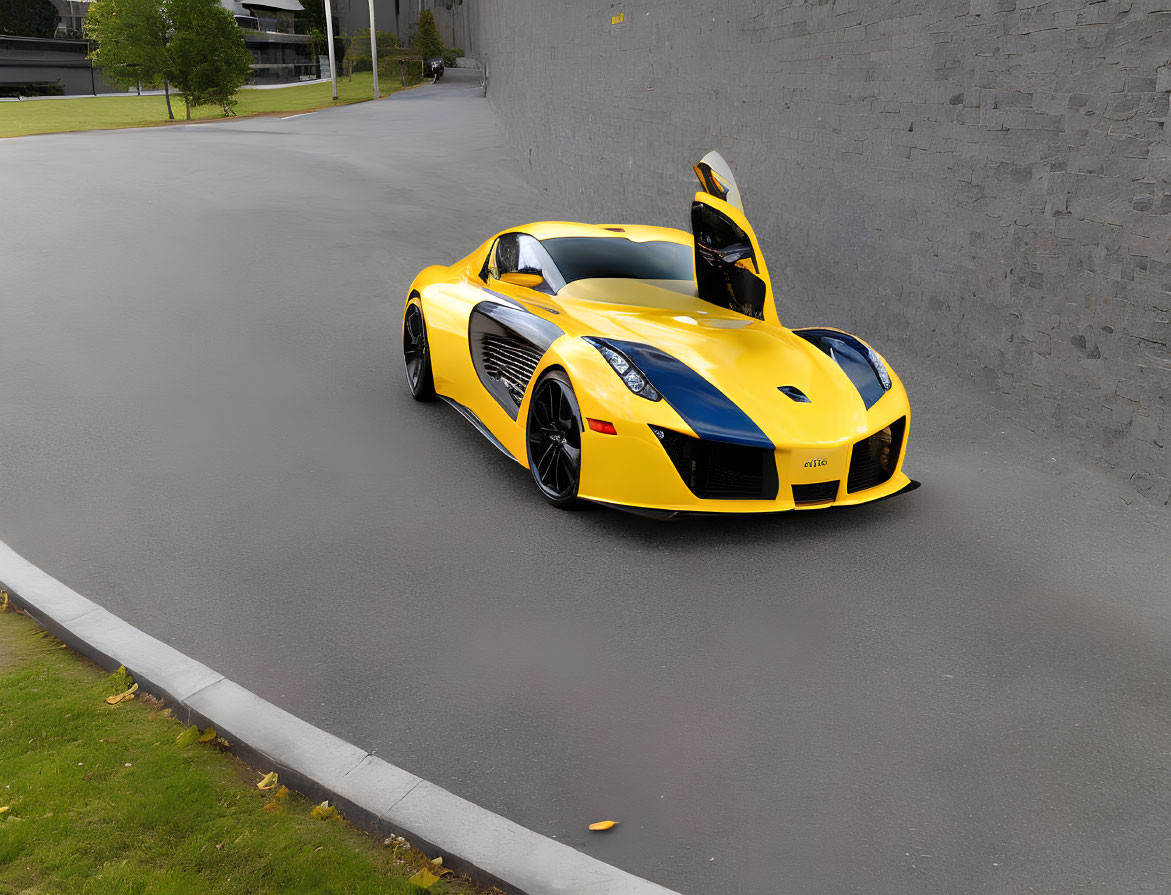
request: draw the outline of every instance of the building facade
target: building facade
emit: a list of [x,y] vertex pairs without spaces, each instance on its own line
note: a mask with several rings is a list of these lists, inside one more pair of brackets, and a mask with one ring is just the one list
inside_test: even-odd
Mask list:
[[88,59],[89,43],[85,40],[32,38],[2,35],[0,39],[0,96],[22,96],[94,94],[108,90],[109,86],[92,67]]
[[88,61],[89,43],[83,39],[82,25],[90,0],[53,0],[59,19],[53,38],[5,35],[0,37],[0,96],[27,96],[95,94],[115,90]]
[[[120,88],[106,81],[88,60],[89,42],[84,39],[84,21],[91,0],[52,0],[60,17],[53,39],[3,36],[0,40],[0,96],[73,95],[117,92]],[[321,73],[312,37],[299,0],[218,0],[234,16],[243,33],[246,45],[253,55],[253,82],[259,84],[294,83],[319,77]],[[334,0],[335,28],[342,25],[336,10],[349,8],[349,0]]]
[[[84,20],[91,0],[53,0],[60,18],[54,38],[5,37],[0,43],[0,95],[87,94],[116,92],[120,89],[103,79],[100,71],[93,69],[88,60],[89,44],[84,38]],[[253,58],[253,82],[259,84],[295,83],[325,75],[300,0],[218,0],[234,16]],[[401,46],[413,40],[421,10],[431,9],[445,46],[463,49],[465,55],[479,58],[474,17],[474,0],[374,0],[376,28],[395,33]],[[369,0],[330,0],[336,36],[352,35],[369,26]]]
[[90,0],[52,0],[60,18],[55,36],[57,38],[78,40],[83,38],[82,26]]
[[[424,9],[430,9],[434,15],[441,38],[446,46],[460,48],[469,56],[477,56],[475,31],[469,26],[474,0],[374,0],[374,11],[377,30],[395,32],[401,45],[408,44],[415,35],[420,12]],[[334,15],[339,18],[345,34],[352,34],[369,26],[369,0],[332,0]]]
[[220,0],[223,6],[233,13],[244,34],[246,45],[253,55],[253,81],[258,84],[289,83],[317,78],[320,73],[313,40],[300,0],[265,0],[253,3],[248,0]]

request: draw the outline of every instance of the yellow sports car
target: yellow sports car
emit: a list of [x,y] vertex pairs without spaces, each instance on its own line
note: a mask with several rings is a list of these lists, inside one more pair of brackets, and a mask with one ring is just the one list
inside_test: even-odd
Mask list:
[[918,487],[902,471],[911,414],[905,389],[881,356],[857,337],[833,328],[787,329],[778,318],[768,273],[730,170],[718,153],[711,153],[694,167],[703,189],[692,200],[692,233],[661,227],[542,222],[502,231],[453,266],[429,266],[417,276],[406,299],[402,333],[408,385],[417,400],[445,399],[501,451],[529,469],[542,496],[559,508],[585,500],[654,516],[700,513],[761,513],[865,503]]

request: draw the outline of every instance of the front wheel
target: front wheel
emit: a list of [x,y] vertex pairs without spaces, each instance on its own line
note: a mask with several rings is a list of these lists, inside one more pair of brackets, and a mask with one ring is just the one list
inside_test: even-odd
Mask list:
[[425,322],[421,308],[417,303],[413,302],[408,306],[404,316],[403,345],[407,381],[413,397],[419,401],[430,401],[435,399],[433,375]]
[[534,388],[530,401],[527,425],[527,453],[530,470],[539,490],[550,503],[559,508],[568,509],[581,504],[577,496],[580,479],[583,423],[579,407],[569,377],[560,370],[551,370],[542,376]]

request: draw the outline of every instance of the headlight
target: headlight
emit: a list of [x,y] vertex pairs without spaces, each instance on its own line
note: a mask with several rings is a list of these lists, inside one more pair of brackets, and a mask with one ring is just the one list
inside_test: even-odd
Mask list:
[[627,386],[632,393],[651,401],[659,401],[661,396],[638,367],[622,353],[600,339],[584,337],[585,341],[597,349]]
[[852,335],[840,331],[815,328],[793,330],[794,334],[811,342],[838,364],[857,389],[868,410],[893,386],[890,374],[883,360],[876,352]]
[[887,369],[881,357],[871,349],[867,348],[868,358],[885,390],[889,391],[892,387],[892,383]]

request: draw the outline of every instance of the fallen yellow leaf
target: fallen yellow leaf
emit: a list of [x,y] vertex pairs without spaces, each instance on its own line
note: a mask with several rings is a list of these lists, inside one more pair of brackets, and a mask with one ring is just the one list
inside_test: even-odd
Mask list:
[[443,860],[442,856],[438,856],[430,862],[434,865],[442,866]]
[[617,825],[619,822],[607,820],[605,821],[589,824],[588,829],[592,831],[605,831],[610,829]]
[[408,883],[424,889],[428,889],[437,882],[440,878],[425,868],[420,870],[408,879]]
[[10,811],[10,806],[2,806],[4,807],[0,807],[0,814],[3,814],[9,811]]
[[199,736],[199,730],[197,726],[192,725],[180,733],[176,739],[176,743],[181,747],[186,747],[196,742]]
[[209,726],[198,739],[197,742],[202,743],[207,743],[216,739],[217,733],[215,729]]
[[123,692],[106,698],[105,701],[112,706],[133,699],[135,694],[139,688],[139,684],[135,683]]
[[278,799],[283,799],[287,797],[290,791],[286,786],[282,785],[276,790],[275,797]]
[[274,788],[277,786],[278,778],[277,772],[268,772],[257,784],[257,788],[261,790],[269,790]]

